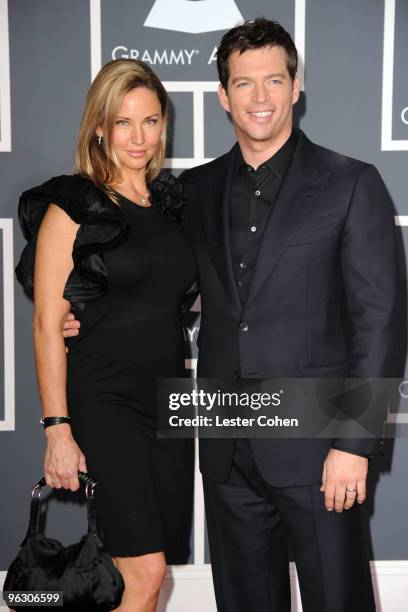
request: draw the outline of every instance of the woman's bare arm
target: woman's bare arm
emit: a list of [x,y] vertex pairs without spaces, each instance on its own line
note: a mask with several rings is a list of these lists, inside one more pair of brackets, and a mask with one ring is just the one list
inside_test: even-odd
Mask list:
[[[37,377],[44,416],[65,416],[69,414],[66,393],[66,355],[64,341],[61,334],[63,323],[70,308],[69,302],[63,298],[64,286],[73,267],[72,249],[78,227],[63,210],[56,205],[50,204],[41,225],[37,239],[34,284],[34,306],[33,329]],[[75,491],[79,486],[77,475],[78,469],[86,471],[85,459],[73,438],[69,424],[60,424],[49,427],[45,430],[47,445],[44,464],[46,482],[51,486],[70,488]]]

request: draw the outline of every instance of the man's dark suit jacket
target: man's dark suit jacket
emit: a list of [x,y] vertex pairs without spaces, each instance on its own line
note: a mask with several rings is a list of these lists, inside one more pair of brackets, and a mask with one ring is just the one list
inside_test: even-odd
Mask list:
[[[402,376],[405,348],[405,323],[401,305],[401,290],[396,230],[392,203],[377,170],[371,165],[344,156],[314,144],[299,129],[299,140],[279,194],[267,221],[246,303],[241,303],[233,273],[230,242],[229,196],[237,144],[228,153],[209,163],[184,172],[180,176],[188,201],[183,225],[191,238],[198,261],[202,311],[199,339],[198,376],[224,378],[320,377],[381,378]],[[324,457],[331,447],[367,456],[376,455],[382,442],[377,438],[275,439],[252,439],[253,449],[260,472],[272,486],[291,486],[320,483]],[[225,481],[229,474],[235,443],[234,439],[201,439],[200,444],[200,465],[204,475],[219,482]]]

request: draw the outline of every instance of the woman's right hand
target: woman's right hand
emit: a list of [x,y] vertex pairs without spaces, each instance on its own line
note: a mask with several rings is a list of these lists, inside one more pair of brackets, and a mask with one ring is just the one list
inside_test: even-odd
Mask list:
[[75,491],[79,489],[80,485],[78,477],[78,471],[87,472],[86,461],[84,456],[74,439],[71,432],[71,428],[68,422],[47,427],[45,433],[47,440],[47,446],[44,461],[44,472],[47,485],[53,488],[60,488],[69,489]]

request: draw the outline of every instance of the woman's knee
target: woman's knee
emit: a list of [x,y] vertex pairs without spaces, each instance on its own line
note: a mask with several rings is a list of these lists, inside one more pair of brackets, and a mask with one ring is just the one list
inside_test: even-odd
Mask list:
[[154,594],[159,591],[161,587],[166,574],[166,562],[163,553],[154,553],[137,557],[121,558],[115,558],[115,563],[124,578],[126,588],[136,592],[141,589],[146,593]]

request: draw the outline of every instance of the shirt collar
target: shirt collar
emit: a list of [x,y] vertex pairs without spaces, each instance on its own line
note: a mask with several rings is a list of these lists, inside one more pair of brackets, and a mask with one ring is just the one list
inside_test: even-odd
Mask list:
[[270,158],[260,165],[256,171],[244,160],[241,149],[238,145],[237,150],[237,154],[235,160],[235,164],[234,173],[237,174],[243,167],[249,174],[261,172],[265,168],[277,175],[279,179],[283,179],[288,167],[298,140],[298,135],[295,130],[292,130],[290,137],[288,139],[278,151]]

